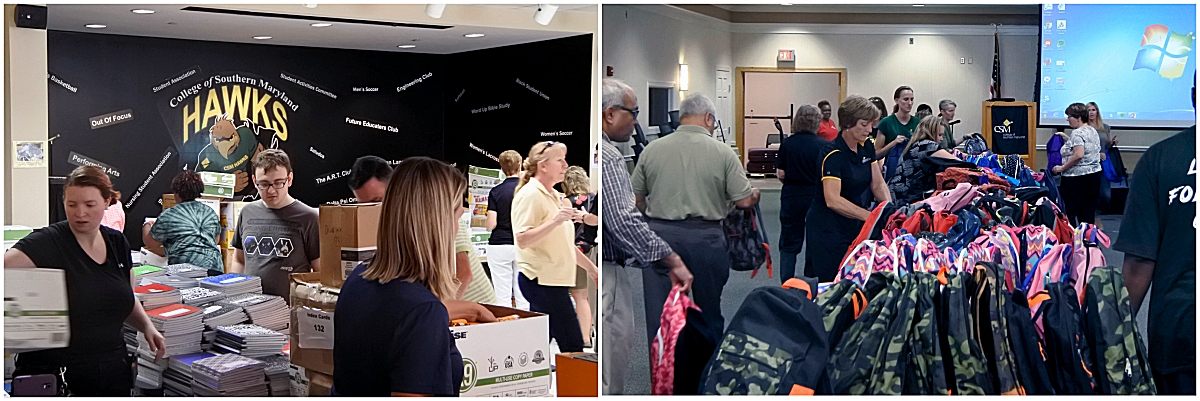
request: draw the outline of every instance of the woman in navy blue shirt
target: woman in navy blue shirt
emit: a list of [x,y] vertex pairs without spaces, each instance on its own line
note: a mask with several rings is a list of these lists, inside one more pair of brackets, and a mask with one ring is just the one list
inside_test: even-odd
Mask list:
[[[334,395],[353,396],[393,396],[416,395],[457,396],[463,379],[464,365],[449,328],[450,316],[447,310],[456,293],[454,242],[466,186],[465,178],[454,168],[442,162],[424,157],[412,157],[400,163],[392,175],[383,201],[378,234],[378,249],[373,259],[358,266],[348,276],[342,288],[335,317],[334,370]],[[480,312],[467,319],[483,322],[496,320],[485,309],[474,304]]]
[[[820,110],[810,105],[804,105],[797,110],[792,122],[793,134],[785,140],[779,150],[776,163],[777,177],[783,184],[780,196],[781,207],[780,212],[781,229],[779,247],[781,256],[780,277],[781,282],[785,282],[789,279],[795,277],[796,258],[802,249],[804,241],[806,216],[816,193],[820,187],[822,149],[830,142],[815,134],[822,124],[822,114]],[[806,266],[810,264],[806,257]]]

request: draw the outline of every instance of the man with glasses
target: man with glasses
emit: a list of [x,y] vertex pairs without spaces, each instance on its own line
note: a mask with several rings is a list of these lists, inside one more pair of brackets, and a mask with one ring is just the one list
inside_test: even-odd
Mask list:
[[679,255],[672,251],[671,246],[650,229],[635,206],[627,168],[623,157],[613,142],[625,142],[629,140],[637,123],[637,99],[630,87],[614,79],[605,79],[603,83],[602,114],[603,141],[601,201],[603,224],[602,303],[603,334],[601,340],[605,363],[603,367],[603,395],[625,395],[625,378],[630,366],[630,355],[634,324],[634,293],[636,286],[633,274],[626,267],[656,265],[669,272],[670,280],[688,291],[693,277]]
[[[698,94],[684,99],[680,105],[680,127],[671,135],[651,142],[643,152],[633,172],[631,182],[638,208],[644,211],[650,228],[679,254],[694,276],[691,290],[692,298],[700,308],[711,339],[718,342],[724,327],[724,319],[721,312],[721,294],[728,279],[731,264],[721,223],[732,207],[751,208],[759,202],[759,191],[751,186],[738,156],[729,146],[710,136],[716,125],[716,107],[709,98]],[[658,330],[663,306],[672,287],[672,281],[666,269],[656,267],[643,272],[643,283],[646,299],[647,337],[652,339]]]
[[313,271],[319,257],[319,222],[317,210],[290,196],[287,189],[292,185],[293,175],[289,158],[283,150],[269,149],[258,153],[253,160],[254,176],[253,184],[261,194],[261,200],[249,203],[241,211],[233,243],[236,251],[231,272],[261,277],[264,294],[279,295],[289,300],[289,274]]

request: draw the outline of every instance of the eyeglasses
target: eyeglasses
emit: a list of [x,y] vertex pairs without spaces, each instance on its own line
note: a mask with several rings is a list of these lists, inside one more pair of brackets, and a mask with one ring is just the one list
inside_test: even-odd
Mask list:
[[632,109],[622,106],[618,105],[616,106],[612,106],[628,112],[636,119],[640,113],[640,109]]
[[538,152],[539,155],[543,153],[548,149],[554,146],[557,142],[555,141],[548,141],[544,147],[543,148],[543,149]]
[[287,183],[287,180],[278,180],[272,183],[261,182],[257,182],[254,184],[261,192],[269,188],[273,188],[277,190],[284,188]]

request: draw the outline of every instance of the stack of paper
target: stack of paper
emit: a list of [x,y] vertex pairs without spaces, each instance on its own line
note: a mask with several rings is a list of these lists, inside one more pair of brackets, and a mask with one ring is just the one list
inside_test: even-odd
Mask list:
[[210,289],[196,287],[198,288],[186,288],[180,290],[182,300],[182,304],[196,306],[223,300],[225,298],[224,294]]
[[196,396],[223,396],[260,397],[270,395],[263,362],[233,354],[224,354],[197,361],[192,364],[193,378],[193,389]]
[[193,396],[194,394],[192,387],[193,377],[193,373],[192,366],[194,362],[211,357],[217,356],[215,354],[203,352],[176,356],[169,358],[167,368],[163,373],[163,384],[165,395],[172,396]]
[[146,311],[173,304],[181,303],[181,295],[178,289],[168,286],[160,284],[149,284],[135,287],[134,290],[135,297],[141,302]]
[[283,331],[287,330],[290,322],[290,315],[286,301],[280,296],[260,294],[242,294],[228,297],[225,302],[242,307],[250,319],[251,323],[272,330]]
[[167,274],[159,276],[151,277],[146,278],[151,282],[176,288],[181,290],[183,289],[200,287],[197,279]]
[[235,353],[246,357],[255,358],[282,354],[282,350],[288,339],[286,334],[278,332],[256,325],[248,325],[222,326],[217,328],[217,332],[214,350],[218,352]]
[[[168,306],[147,311],[151,321],[166,340],[166,350],[163,356],[172,356],[200,352],[201,334],[203,330],[203,311],[196,307],[179,304],[168,305]],[[149,348],[143,336],[139,341],[141,348]]]
[[137,352],[138,344],[138,338],[141,334],[135,329],[127,324],[123,324],[123,336],[126,346],[127,352],[133,353]]
[[248,317],[241,307],[223,302],[217,302],[202,305],[204,316],[203,321],[205,328],[203,334],[202,349],[206,351],[212,351],[212,344],[215,340],[216,334],[216,328],[220,326],[230,326],[248,322]]
[[132,268],[132,273],[134,274],[135,278],[139,279],[159,276],[167,274],[167,273],[163,268],[155,266],[149,265],[143,265],[141,266],[137,266]]
[[228,273],[222,275],[200,279],[200,287],[212,289],[223,293],[227,296],[250,293],[262,293],[261,278],[254,276],[249,276],[233,273]]
[[158,389],[163,387],[163,374],[167,367],[168,362],[167,358],[162,358],[155,362],[155,353],[149,349],[143,339],[138,349],[137,372],[137,376],[135,382],[135,386],[142,389]]
[[265,372],[268,379],[271,396],[275,397],[286,396],[290,396],[289,357],[285,355],[277,355],[258,359],[264,362],[265,366]]
[[169,265],[164,268],[169,275],[198,279],[208,277],[208,269],[191,264],[185,264],[179,264]]

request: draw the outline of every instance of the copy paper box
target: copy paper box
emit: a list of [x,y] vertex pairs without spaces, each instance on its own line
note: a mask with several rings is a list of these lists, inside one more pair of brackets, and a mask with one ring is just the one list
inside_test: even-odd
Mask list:
[[68,307],[65,282],[65,271],[56,269],[14,269],[4,269],[4,347],[6,353],[25,352],[46,349],[67,347],[69,340],[69,328]]
[[[333,375],[333,351],[329,349],[309,349],[301,347],[299,325],[296,313],[306,307],[330,312],[334,312],[337,296],[339,289],[325,286],[320,283],[320,273],[296,273],[291,275],[290,296],[292,309],[289,333],[290,337],[290,359],[292,364],[306,369],[313,372],[323,373],[329,375]],[[333,322],[329,321],[327,330],[333,331]]]
[[333,384],[333,380],[331,376],[310,370],[293,364],[289,368],[289,376],[291,383],[291,396],[305,396],[310,397],[329,396]]
[[320,247],[319,269],[321,274],[321,283],[329,286],[340,287],[348,273],[361,262],[373,257],[376,249],[377,237],[381,207],[377,202],[368,204],[324,205],[319,207]]
[[235,192],[236,178],[234,174],[210,172],[200,172],[200,177],[204,184],[203,195],[213,196],[221,198],[231,198]]
[[497,317],[517,315],[520,319],[500,322],[449,327],[464,362],[464,378],[460,390],[460,396],[477,397],[527,397],[550,396],[551,379],[550,370],[552,356],[549,352],[549,321],[547,315],[491,305],[483,305]]
[[591,353],[574,352],[557,354],[555,358],[557,391],[557,397],[598,397],[598,363],[597,354]]

